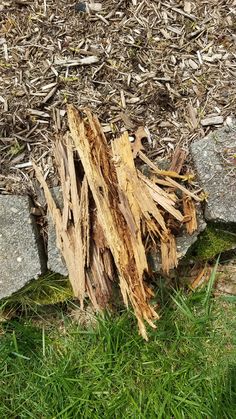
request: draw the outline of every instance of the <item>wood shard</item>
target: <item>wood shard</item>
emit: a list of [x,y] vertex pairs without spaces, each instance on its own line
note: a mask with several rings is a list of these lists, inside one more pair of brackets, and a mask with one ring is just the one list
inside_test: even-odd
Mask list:
[[[51,193],[43,176],[34,162],[33,165],[37,178],[43,187],[49,211],[52,217],[56,230],[57,244],[65,260],[73,290],[75,296],[79,298],[82,307],[85,295],[85,278],[83,262],[82,241],[80,233],[78,229],[79,219],[79,213],[74,212],[74,223],[69,226],[65,229],[63,226],[63,216],[60,210],[56,205],[52,197]],[[63,185],[64,187],[62,190],[64,200],[67,195],[66,190],[67,186]],[[72,197],[73,203],[79,202],[79,197],[77,196]],[[63,170],[64,168],[64,163],[62,160]]]
[[[63,199],[63,209],[61,210],[56,206],[46,182],[38,167],[33,163],[36,175],[43,188],[48,208],[55,226],[57,241],[57,245],[65,261],[75,297],[79,298],[82,308],[86,293],[90,296],[95,308],[104,308],[111,297],[110,280],[109,275],[104,275],[104,271],[101,258],[98,263],[99,255],[99,247],[96,245],[96,252],[93,251],[94,242],[90,237],[90,229],[89,196],[88,183],[85,175],[80,183],[75,165],[73,147],[71,138],[68,134],[65,139],[59,136],[56,140],[54,152],[58,172],[60,177]],[[95,289],[93,294],[91,290],[92,283]],[[99,265],[99,270],[96,271],[96,265]]]
[[150,273],[147,255],[152,248],[159,253],[163,272],[168,275],[171,269],[175,268],[178,262],[175,237],[173,232],[184,223],[190,235],[197,227],[196,213],[193,199],[200,200],[197,196],[175,181],[172,177],[183,179],[179,174],[184,160],[184,152],[179,150],[172,163],[172,170],[168,171],[159,170],[154,163],[147,158],[141,150],[141,140],[146,132],[142,127],[135,133],[138,140],[137,153],[152,171],[151,177],[147,177],[135,167],[135,155],[127,131],[109,145],[97,118],[87,108],[80,112],[73,105],[68,105],[67,112],[70,131],[64,137],[57,135],[54,148],[55,160],[61,184],[63,199],[63,209],[57,208],[44,178],[37,166],[33,163],[36,175],[44,190],[49,211],[55,225],[58,246],[66,263],[74,294],[80,301],[82,306],[87,295],[96,310],[103,309],[110,306],[113,296],[113,283],[118,282],[124,303],[127,307],[131,303],[142,336],[148,340],[145,322],[155,329],[154,321],[160,317],[149,302],[153,294],[145,281]]
[[[146,340],[148,336],[142,319],[146,319],[151,326],[155,327],[153,320],[158,318],[158,315],[150,305],[143,285],[143,280],[144,272],[147,266],[144,256],[144,251],[139,264],[136,263],[138,252],[137,245],[132,237],[132,233],[119,205],[120,201],[120,188],[118,185],[118,179],[114,161],[110,157],[110,151],[106,139],[97,119],[93,117],[89,110],[85,110],[86,116],[86,120],[83,119],[78,111],[71,105],[68,106],[68,120],[71,133],[75,147],[80,157],[97,210],[99,223],[101,224],[107,242],[113,256],[119,277],[121,293],[125,302],[129,301],[132,305],[140,327],[140,331]],[[139,239],[138,246],[142,246]]]
[[188,234],[192,235],[197,229],[197,221],[196,210],[195,206],[191,197],[184,194],[183,197],[183,206],[184,214],[187,220],[186,223],[185,223]]
[[181,171],[187,155],[186,151],[180,148],[176,148],[175,152],[174,153],[170,168],[170,171],[173,171],[179,174],[180,174]]
[[161,248],[162,264],[162,268],[164,273],[169,274],[170,270],[177,266],[177,259],[176,244],[175,239],[173,235],[169,234],[169,236],[167,236],[162,240],[161,241]]
[[220,125],[223,124],[224,120],[222,116],[212,116],[201,120],[201,125],[204,126]]

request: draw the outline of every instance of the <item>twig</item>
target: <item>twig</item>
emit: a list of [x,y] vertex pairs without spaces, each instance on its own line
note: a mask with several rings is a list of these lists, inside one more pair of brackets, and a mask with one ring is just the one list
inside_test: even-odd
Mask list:
[[177,8],[165,3],[160,3],[167,8],[168,8],[192,20],[195,21],[197,20],[196,16],[195,16],[191,14],[187,13],[181,9]]

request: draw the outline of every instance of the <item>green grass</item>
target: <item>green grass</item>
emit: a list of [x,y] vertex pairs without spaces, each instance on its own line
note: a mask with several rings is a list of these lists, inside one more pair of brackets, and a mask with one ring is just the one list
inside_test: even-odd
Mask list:
[[151,339],[147,343],[138,335],[136,322],[131,313],[122,313],[114,318],[108,315],[99,320],[96,328],[84,329],[75,324],[70,318],[61,312],[57,314],[57,320],[36,322],[33,318],[21,318],[3,323],[3,333],[0,339],[1,362],[0,367],[0,418],[65,418],[84,418],[88,419],[115,418],[176,418],[220,418],[236,418],[236,331],[235,300],[229,302],[211,297],[211,281],[207,289],[187,296],[178,292],[162,301],[162,315],[156,331],[149,331]]

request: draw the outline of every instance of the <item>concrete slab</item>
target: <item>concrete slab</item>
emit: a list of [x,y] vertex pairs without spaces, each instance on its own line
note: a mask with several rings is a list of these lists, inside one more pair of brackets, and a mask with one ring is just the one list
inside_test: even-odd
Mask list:
[[31,204],[31,199],[27,196],[5,195],[0,195],[0,299],[7,297],[20,289],[32,279],[36,278],[44,272],[46,267],[45,257],[34,217],[30,214]]
[[236,125],[229,127],[225,127],[215,131],[206,137],[198,141],[194,142],[191,146],[191,151],[200,184],[204,190],[208,195],[205,212],[205,218],[210,221],[230,223],[231,222],[236,222]]

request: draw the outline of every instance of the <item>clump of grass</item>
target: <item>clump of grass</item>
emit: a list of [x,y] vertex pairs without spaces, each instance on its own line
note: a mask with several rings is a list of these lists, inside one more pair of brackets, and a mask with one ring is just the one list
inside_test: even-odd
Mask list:
[[4,323],[4,333],[0,341],[2,361],[0,365],[0,418],[7,418],[106,418],[217,418],[235,418],[236,398],[235,304],[212,298],[211,293],[212,280],[207,289],[188,295],[176,291],[166,304],[156,331],[150,331],[150,341],[145,343],[137,333],[136,322],[131,313],[121,313],[119,317],[114,318],[107,314],[98,320],[96,327],[83,329],[61,312],[62,327],[57,325],[48,329],[34,324],[32,319],[21,319]]

